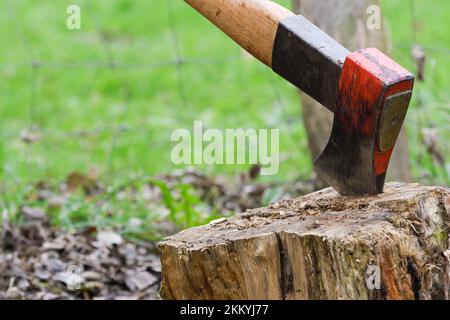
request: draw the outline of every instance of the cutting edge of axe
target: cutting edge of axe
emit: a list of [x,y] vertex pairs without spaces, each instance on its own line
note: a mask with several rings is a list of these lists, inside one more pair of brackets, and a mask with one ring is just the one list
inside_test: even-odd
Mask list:
[[304,17],[293,13],[287,9],[269,0],[184,0],[223,31],[243,48],[278,74],[310,96],[334,113],[333,129],[328,143],[323,152],[313,163],[318,175],[333,187],[342,195],[361,195],[382,193],[387,170],[391,156],[404,121],[412,95],[415,76],[375,48],[363,49],[352,53]]

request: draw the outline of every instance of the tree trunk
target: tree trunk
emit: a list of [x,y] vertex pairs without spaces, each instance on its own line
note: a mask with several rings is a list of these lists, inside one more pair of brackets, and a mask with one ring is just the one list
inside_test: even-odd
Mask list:
[[448,295],[450,260],[448,228],[450,208],[450,189],[393,183],[387,185],[385,193],[377,196],[353,198],[340,196],[330,188],[305,196],[271,205],[267,208],[255,209],[234,217],[213,222],[205,226],[189,229],[166,239],[159,244],[162,266],[163,280],[160,294],[163,299],[445,299]]
[[[378,0],[293,0],[295,11],[302,14],[345,46],[352,51],[368,47],[375,47],[384,52],[389,52],[389,46],[388,33],[383,22],[380,30],[369,30],[365,24],[368,18],[367,9],[371,4],[380,5]],[[314,160],[322,152],[331,134],[333,114],[306,95],[302,94],[303,117],[308,136],[308,141],[311,154]],[[387,179],[406,182],[411,182],[411,173],[409,161],[408,140],[404,129],[402,130],[393,155],[388,173]],[[325,187],[324,183],[320,181],[319,185]]]

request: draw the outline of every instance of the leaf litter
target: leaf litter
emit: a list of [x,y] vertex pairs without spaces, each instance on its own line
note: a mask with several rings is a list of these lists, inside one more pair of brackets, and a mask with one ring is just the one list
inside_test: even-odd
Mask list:
[[161,270],[158,256],[149,248],[123,239],[120,235],[110,231],[100,231],[96,234],[83,232],[66,232],[43,223],[16,226],[8,225],[9,232],[3,233],[2,246],[0,253],[0,299],[118,299],[159,299],[158,295]]
[[[112,190],[102,185],[93,174],[87,176],[74,172],[58,188],[52,188],[48,183],[40,182],[34,185],[23,206],[18,207],[13,223],[9,218],[7,209],[2,210],[2,228],[0,234],[0,299],[35,299],[44,300],[67,299],[118,299],[122,300],[157,299],[161,280],[161,266],[156,250],[157,237],[144,236],[137,239],[128,236],[127,230],[147,228],[150,222],[152,230],[162,237],[173,234],[183,228],[209,221],[195,216],[201,212],[212,220],[225,217],[214,213],[239,213],[277,201],[312,192],[314,188],[313,181],[279,185],[266,183],[257,183],[258,168],[252,167],[248,173],[242,174],[231,184],[221,177],[211,177],[191,169],[158,176],[144,181],[134,181]],[[72,194],[83,192],[82,202],[93,204],[93,209],[99,211],[105,207],[109,208],[108,215],[112,220],[119,209],[108,203],[113,197],[115,201],[145,202],[144,214],[158,210],[162,212],[160,220],[144,216],[134,216],[115,225],[96,224],[89,221],[72,228],[61,228],[52,223],[55,215],[62,216]],[[82,206],[77,204],[75,212]]]

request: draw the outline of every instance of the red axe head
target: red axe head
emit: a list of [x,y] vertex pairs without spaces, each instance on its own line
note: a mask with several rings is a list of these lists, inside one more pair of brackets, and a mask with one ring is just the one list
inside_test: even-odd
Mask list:
[[413,75],[377,49],[365,49],[352,53],[346,49],[302,16],[293,16],[282,21],[278,28],[273,53],[273,69],[278,73],[335,113],[333,129],[328,143],[322,154],[316,159],[314,164],[317,174],[343,195],[376,194],[382,192],[389,161],[408,109],[414,83]]
[[317,158],[314,164],[319,175],[343,195],[364,194],[374,194],[382,192],[389,161],[404,120],[412,94],[413,84],[413,78],[411,74],[382,53],[376,49],[365,49],[348,55],[345,61],[340,79],[333,128],[330,140],[322,154]]

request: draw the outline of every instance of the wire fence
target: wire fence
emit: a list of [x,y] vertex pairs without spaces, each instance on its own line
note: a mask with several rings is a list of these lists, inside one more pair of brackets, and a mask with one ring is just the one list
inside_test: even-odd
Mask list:
[[[21,23],[22,18],[17,11],[14,0],[8,0],[9,15],[13,24],[17,37],[20,41],[23,50],[27,53],[28,61],[21,63],[0,62],[0,68],[11,67],[30,70],[30,76],[27,90],[29,95],[28,110],[28,131],[45,136],[51,136],[63,139],[81,139],[106,132],[111,133],[107,160],[107,177],[114,177],[115,171],[113,159],[116,151],[118,137],[125,133],[132,133],[140,131],[147,132],[150,128],[144,124],[123,125],[118,121],[90,129],[79,129],[64,130],[40,128],[35,126],[39,103],[38,84],[41,71],[45,69],[63,70],[76,69],[102,69],[109,70],[121,89],[121,102],[124,106],[124,112],[129,112],[130,95],[129,93],[131,84],[122,77],[122,70],[152,70],[160,68],[172,68],[176,74],[177,87],[173,89],[179,97],[183,107],[189,110],[192,106],[188,98],[184,70],[185,66],[226,65],[243,59],[241,54],[221,57],[184,57],[177,25],[177,13],[172,0],[165,0],[167,12],[167,24],[170,30],[171,45],[174,57],[163,61],[144,63],[129,61],[119,61],[115,56],[110,39],[102,38],[102,47],[107,57],[106,61],[76,61],[68,62],[40,60],[33,48]],[[419,41],[415,4],[415,0],[410,0],[411,27],[413,36],[410,43],[395,43],[393,47],[397,50],[411,50]],[[286,113],[287,104],[284,100],[279,88],[273,78],[268,75],[267,80],[272,90],[274,99],[279,107]],[[102,33],[102,26],[98,18],[101,12],[96,12],[91,6],[89,1],[85,1],[86,10],[82,11],[89,14],[97,32]],[[450,57],[450,48],[427,46],[421,46],[427,55],[442,55]],[[25,157],[31,176],[34,169],[33,157],[36,157],[31,142],[26,149]],[[447,97],[447,92],[442,92],[440,101],[434,103],[441,104],[442,113],[444,117],[450,118]],[[4,139],[20,136],[23,131],[23,127],[10,131],[0,129],[0,136]],[[291,132],[294,125],[300,125],[301,117],[297,119],[282,119],[288,131]],[[427,127],[427,120],[421,120],[420,127]],[[448,126],[445,130],[449,130]]]
[[[241,59],[241,55],[215,58],[189,58],[183,56],[176,25],[176,15],[172,0],[164,0],[167,8],[167,24],[171,31],[171,39],[175,59],[145,63],[135,63],[128,61],[117,61],[109,39],[102,38],[102,45],[107,57],[107,61],[75,61],[71,62],[45,61],[39,59],[34,52],[33,48],[21,24],[21,18],[18,14],[13,0],[8,0],[9,15],[13,24],[17,37],[20,41],[22,48],[27,54],[29,61],[22,63],[12,63],[4,62],[0,63],[0,68],[12,67],[18,69],[27,69],[31,70],[29,83],[28,124],[27,132],[36,135],[58,137],[64,139],[78,139],[98,135],[105,132],[112,133],[108,155],[108,169],[105,176],[114,177],[114,170],[112,159],[115,152],[117,137],[123,133],[146,132],[150,129],[148,125],[136,124],[123,126],[117,123],[113,123],[89,129],[61,130],[36,127],[36,114],[39,71],[45,69],[67,70],[72,69],[105,69],[110,71],[122,89],[121,103],[125,104],[125,110],[128,110],[129,98],[128,91],[130,84],[121,77],[120,70],[152,70],[162,68],[175,68],[177,76],[177,87],[173,89],[181,100],[183,107],[190,108],[190,104],[186,96],[186,91],[183,79],[183,66],[188,65],[215,65],[224,64]],[[90,1],[84,1],[85,8],[94,24],[95,29],[98,34],[102,34],[102,26],[98,18],[99,12],[95,12],[91,5]],[[33,155],[33,147],[31,143],[26,145],[25,158],[31,176],[34,169]],[[0,137],[5,138],[18,137],[24,133],[24,128],[17,128],[17,130],[0,130]]]

